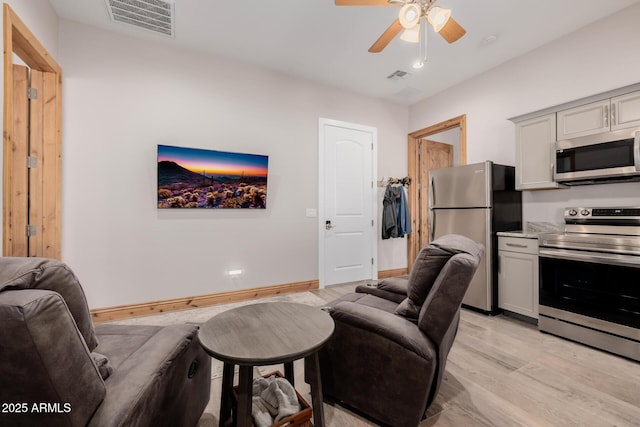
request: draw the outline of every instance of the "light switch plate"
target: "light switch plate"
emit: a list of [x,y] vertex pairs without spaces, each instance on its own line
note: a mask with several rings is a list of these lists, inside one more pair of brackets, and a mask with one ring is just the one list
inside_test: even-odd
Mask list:
[[317,209],[313,208],[306,208],[306,217],[313,218],[317,217]]

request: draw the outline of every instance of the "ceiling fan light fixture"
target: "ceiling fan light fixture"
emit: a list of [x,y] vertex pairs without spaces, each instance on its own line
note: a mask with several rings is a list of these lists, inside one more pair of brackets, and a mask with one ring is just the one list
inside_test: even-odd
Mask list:
[[429,11],[427,15],[427,19],[434,29],[434,31],[439,32],[445,27],[449,20],[451,16],[451,9],[444,9],[437,6],[433,6]]
[[407,42],[414,43],[419,43],[420,39],[420,27],[421,26],[417,25],[412,28],[405,29],[401,35],[400,38],[405,41]]
[[455,21],[451,16],[451,9],[443,9],[434,5],[427,13],[427,19],[437,33],[438,33],[449,43],[453,43],[466,34],[466,30]]
[[439,32],[440,36],[442,36],[448,43],[452,43],[456,41],[466,34],[466,30],[461,26],[451,17],[445,25]]
[[421,11],[420,6],[414,3],[408,3],[403,6],[400,10],[399,15],[399,20],[401,24],[405,29],[409,29],[415,27],[419,22],[421,15]]

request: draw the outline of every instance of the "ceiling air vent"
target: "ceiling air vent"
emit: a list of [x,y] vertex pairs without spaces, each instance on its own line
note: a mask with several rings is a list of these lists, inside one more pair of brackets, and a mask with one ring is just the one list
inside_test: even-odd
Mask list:
[[387,76],[387,79],[394,81],[397,80],[401,80],[409,77],[411,75],[410,74],[404,71],[400,70],[396,70],[391,74]]
[[135,26],[140,28],[167,36],[174,37],[174,0],[105,0],[110,17],[114,21]]

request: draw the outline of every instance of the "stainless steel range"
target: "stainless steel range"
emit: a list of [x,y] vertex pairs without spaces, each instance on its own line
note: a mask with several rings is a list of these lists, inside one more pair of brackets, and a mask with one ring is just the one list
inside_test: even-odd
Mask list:
[[543,234],[539,236],[540,273],[539,330],[580,342],[640,361],[640,207],[608,208],[565,208],[565,234]]

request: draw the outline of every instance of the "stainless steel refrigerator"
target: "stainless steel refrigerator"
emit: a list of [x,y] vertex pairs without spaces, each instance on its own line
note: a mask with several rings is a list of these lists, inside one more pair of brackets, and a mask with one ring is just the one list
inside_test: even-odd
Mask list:
[[485,254],[463,300],[463,305],[488,313],[498,310],[497,299],[498,288],[497,283],[497,231],[522,230],[522,211],[521,192],[515,190],[515,167],[500,165],[487,161],[482,163],[432,170],[429,174],[429,233],[431,240],[447,234],[458,234],[466,236],[485,246]]

